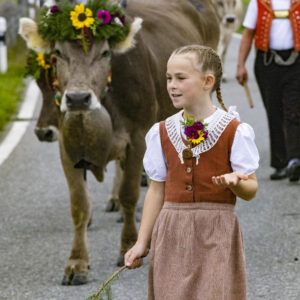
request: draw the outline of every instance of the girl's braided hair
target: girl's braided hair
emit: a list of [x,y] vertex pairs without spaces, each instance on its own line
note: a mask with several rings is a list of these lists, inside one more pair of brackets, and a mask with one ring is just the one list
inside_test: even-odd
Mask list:
[[198,61],[197,62],[199,66],[201,72],[206,73],[204,72],[208,71],[212,72],[215,78],[215,83],[211,92],[216,91],[217,99],[224,111],[228,111],[223,101],[221,91],[221,82],[223,73],[222,68],[222,64],[221,60],[219,56],[212,48],[200,45],[189,45],[185,46],[175,49],[171,55],[194,53],[197,57]]

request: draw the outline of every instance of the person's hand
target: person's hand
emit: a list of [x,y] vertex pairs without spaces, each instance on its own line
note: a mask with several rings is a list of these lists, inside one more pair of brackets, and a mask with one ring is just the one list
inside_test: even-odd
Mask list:
[[134,269],[139,267],[142,266],[143,262],[143,257],[147,256],[149,250],[146,246],[142,244],[137,242],[132,248],[128,250],[124,257],[125,265],[130,269]]
[[238,172],[234,172],[232,173],[225,174],[218,176],[214,176],[212,177],[212,181],[215,186],[219,186],[227,188],[233,187],[237,186],[241,179],[242,180],[247,180],[248,178],[248,176]]
[[244,83],[247,83],[248,79],[248,74],[246,69],[245,66],[242,66],[238,65],[237,67],[236,78],[238,82],[242,85],[244,85]]

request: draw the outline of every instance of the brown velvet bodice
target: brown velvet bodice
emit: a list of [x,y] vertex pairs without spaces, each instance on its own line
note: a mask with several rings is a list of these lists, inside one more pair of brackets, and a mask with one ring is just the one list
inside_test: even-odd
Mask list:
[[207,152],[201,153],[198,163],[196,165],[196,158],[185,159],[182,165],[175,148],[169,138],[164,121],[160,122],[160,135],[163,153],[166,159],[167,169],[167,174],[165,186],[165,201],[172,202],[210,202],[236,204],[236,197],[230,189],[221,187],[214,186],[211,179],[214,176],[220,175],[232,172],[230,161],[230,154],[236,130],[240,123],[237,119],[233,119],[227,126],[219,138],[216,144]]

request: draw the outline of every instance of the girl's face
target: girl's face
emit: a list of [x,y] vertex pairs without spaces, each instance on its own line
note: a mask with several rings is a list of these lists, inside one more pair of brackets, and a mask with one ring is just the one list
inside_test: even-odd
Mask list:
[[174,106],[177,108],[187,108],[199,103],[203,97],[203,95],[209,93],[204,87],[205,81],[205,75],[196,69],[196,56],[193,54],[182,54],[178,55],[175,55],[170,58],[167,65],[167,89]]

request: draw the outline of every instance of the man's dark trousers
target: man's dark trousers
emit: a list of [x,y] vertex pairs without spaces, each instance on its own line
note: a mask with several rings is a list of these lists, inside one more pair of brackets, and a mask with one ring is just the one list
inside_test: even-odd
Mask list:
[[[284,168],[289,160],[293,158],[300,158],[300,53],[295,63],[289,66],[282,66],[275,63],[274,58],[270,61],[271,53],[265,53],[258,49],[256,57],[254,69],[256,78],[267,114],[270,135],[271,157],[271,166],[277,169]],[[285,60],[288,58],[292,50],[276,51]]]

